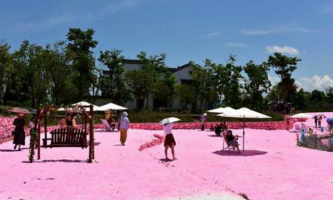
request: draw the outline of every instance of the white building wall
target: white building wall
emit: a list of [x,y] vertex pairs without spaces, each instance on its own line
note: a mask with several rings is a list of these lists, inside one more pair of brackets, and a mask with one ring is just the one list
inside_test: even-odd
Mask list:
[[176,78],[177,84],[181,84],[181,81],[182,79],[187,80],[192,80],[191,74],[192,70],[189,66],[187,67],[186,67],[180,70],[173,73],[173,74]]
[[128,71],[136,70],[141,68],[141,64],[135,63],[124,63],[123,66],[125,70],[125,72]]

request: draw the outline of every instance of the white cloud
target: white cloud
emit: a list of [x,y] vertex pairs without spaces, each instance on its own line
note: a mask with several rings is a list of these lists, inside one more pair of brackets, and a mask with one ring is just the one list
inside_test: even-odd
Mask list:
[[136,7],[140,5],[138,4],[149,0],[123,0],[118,3],[112,3],[104,7],[96,9],[92,9],[89,11],[83,11],[79,9],[76,13],[70,12],[65,12],[55,16],[48,16],[48,17],[27,23],[17,23],[10,26],[8,28],[9,31],[22,32],[29,31],[33,31],[47,29],[51,28],[55,26],[64,24],[69,23],[85,23],[97,20],[103,19],[113,14],[119,13],[119,12],[136,8]]
[[293,55],[298,55],[300,53],[299,50],[296,49],[296,48],[288,46],[278,47],[280,46],[267,46],[267,51],[271,53],[279,52],[280,53],[285,53]]
[[276,76],[272,76],[268,75],[268,78],[271,83],[271,87],[275,86],[276,85],[280,82],[280,78]]
[[229,47],[241,48],[245,48],[249,47],[249,46],[243,43],[236,43],[230,42],[225,45]]
[[123,10],[135,8],[138,5],[139,1],[140,0],[125,0],[120,3],[116,4],[110,4],[105,8],[109,11],[113,13],[116,13]]
[[[317,75],[313,75],[312,77],[302,77],[298,79],[295,80],[296,85],[298,86],[298,90],[302,88],[303,88],[304,91],[311,92],[314,90],[324,91],[330,87],[333,87],[333,79],[328,75],[321,76]],[[280,82],[280,78],[276,76],[272,76],[268,75],[268,78],[271,83],[272,87],[276,85]]]
[[17,31],[21,31],[21,32],[33,30],[38,30],[50,28],[58,25],[61,24],[70,22],[75,21],[74,17],[71,15],[64,15],[60,17],[59,16],[53,17],[36,22],[33,22],[15,25],[11,28]]
[[330,76],[326,75],[323,76],[315,75],[310,78],[308,77],[303,77],[297,80],[296,83],[299,87],[299,88],[303,88],[304,92],[305,91],[311,92],[316,89],[322,91],[324,91],[330,87],[333,87],[333,80]]
[[302,28],[278,28],[276,29],[246,29],[241,31],[242,34],[247,35],[264,35],[277,33],[284,32],[306,32],[309,30]]

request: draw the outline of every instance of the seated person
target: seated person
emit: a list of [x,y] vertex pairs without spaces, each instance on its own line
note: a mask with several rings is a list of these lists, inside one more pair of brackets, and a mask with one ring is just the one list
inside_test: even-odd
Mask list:
[[66,127],[73,127],[73,116],[69,114],[68,114],[65,119],[66,119]]
[[115,120],[112,116],[112,112],[110,111],[106,111],[105,114],[105,118],[109,124],[111,128],[112,131],[114,131],[116,125],[116,121]]
[[108,121],[108,122],[110,126],[112,131],[114,131],[116,125],[116,121],[115,120],[111,115]]
[[222,129],[221,125],[217,125],[215,128],[215,134],[218,136],[222,135],[221,134]]
[[237,148],[238,152],[240,153],[239,147],[238,147],[239,145],[237,139],[238,141],[238,136],[235,137],[232,133],[231,129],[230,131],[229,129],[225,137],[226,141],[229,147],[230,146],[234,146],[232,147]]

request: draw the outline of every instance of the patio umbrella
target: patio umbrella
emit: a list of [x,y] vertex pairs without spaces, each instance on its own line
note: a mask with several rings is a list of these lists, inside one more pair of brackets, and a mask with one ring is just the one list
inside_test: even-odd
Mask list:
[[[78,102],[70,105],[73,106],[78,106],[76,105],[84,106],[88,106],[93,105],[93,107],[94,111],[98,110],[100,107],[84,101],[79,101],[81,102]],[[58,111],[59,111],[74,110],[71,108],[67,109],[63,108],[59,108]]]
[[226,108],[220,107],[220,108],[212,109],[213,110],[208,110],[208,112],[213,113],[222,113],[231,111],[235,111],[236,110],[230,107],[224,107]]
[[252,118],[263,119],[272,118],[268,116],[255,111],[251,110],[247,108],[244,107],[233,111],[226,112],[222,114],[216,115],[219,116],[224,117],[239,118],[243,118],[243,150],[244,152],[245,134],[245,118]]
[[30,111],[24,108],[15,107],[7,111],[15,113],[20,113],[29,114],[30,112]]
[[289,117],[294,118],[303,118],[301,119],[307,118],[311,118],[312,116],[308,114],[302,113],[298,113],[300,114],[296,114]]
[[315,116],[320,117],[320,116],[324,118],[325,118],[327,117],[323,114],[318,114],[312,117],[314,118]]
[[100,111],[113,110],[125,110],[128,108],[124,107],[123,107],[113,103],[108,103],[108,104],[101,106],[100,107],[96,109],[96,111]]
[[167,124],[172,123],[178,121],[180,121],[180,119],[175,117],[168,117],[170,118],[166,118],[160,121],[159,123],[162,124]]

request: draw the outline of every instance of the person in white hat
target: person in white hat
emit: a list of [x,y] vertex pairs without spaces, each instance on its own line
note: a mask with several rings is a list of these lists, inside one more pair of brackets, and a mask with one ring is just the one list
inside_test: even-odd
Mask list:
[[127,139],[127,131],[129,127],[130,122],[127,116],[128,116],[127,112],[123,112],[121,117],[119,121],[120,138],[120,141],[123,146],[124,146]]

